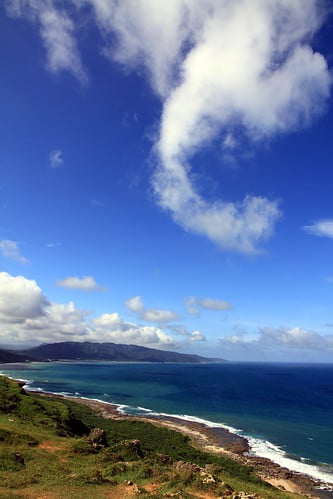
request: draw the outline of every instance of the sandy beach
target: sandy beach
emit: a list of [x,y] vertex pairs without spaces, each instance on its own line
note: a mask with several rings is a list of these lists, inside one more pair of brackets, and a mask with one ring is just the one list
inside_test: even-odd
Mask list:
[[[289,492],[297,493],[303,496],[316,497],[323,499],[333,498],[333,492],[329,490],[325,490],[325,484],[308,476],[292,471],[277,464],[266,458],[251,455],[249,445],[246,439],[223,428],[213,428],[197,422],[190,422],[179,418],[168,416],[146,416],[142,415],[136,416],[122,414],[118,409],[119,406],[99,401],[60,395],[55,396],[62,398],[68,398],[78,403],[84,404],[96,411],[104,418],[110,418],[118,420],[127,419],[133,419],[142,420],[157,425],[161,425],[180,432],[187,436],[191,439],[192,445],[202,450],[207,452],[227,455],[239,462],[250,465],[254,468],[258,476],[267,482],[276,487]],[[45,396],[51,396],[51,394],[37,392]]]

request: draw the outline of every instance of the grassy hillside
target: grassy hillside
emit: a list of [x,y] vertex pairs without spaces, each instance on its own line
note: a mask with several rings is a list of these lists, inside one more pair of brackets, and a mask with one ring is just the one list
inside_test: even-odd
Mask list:
[[107,498],[142,496],[146,498],[177,497],[181,498],[204,497],[236,497],[240,491],[266,498],[286,498],[295,496],[279,491],[256,478],[251,469],[226,458],[219,457],[198,451],[189,444],[188,439],[179,433],[144,422],[128,419],[114,421],[97,416],[86,406],[63,400],[25,393],[20,384],[0,376],[0,497],[5,498]]

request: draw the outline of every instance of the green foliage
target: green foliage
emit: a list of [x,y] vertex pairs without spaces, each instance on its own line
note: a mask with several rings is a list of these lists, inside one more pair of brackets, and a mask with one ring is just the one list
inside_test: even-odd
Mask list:
[[9,471],[16,472],[21,471],[24,467],[24,463],[16,459],[14,452],[4,451],[0,453],[0,470],[1,472],[5,471]]
[[51,429],[61,436],[81,435],[88,430],[83,424],[74,417],[68,406],[57,400],[50,401],[45,397],[38,396],[34,394],[28,395],[23,389],[19,383],[0,376],[0,413],[16,415],[23,422],[27,421],[38,426],[40,425]]
[[2,376],[0,376],[0,412],[5,413],[10,413],[16,409],[20,400],[20,395],[22,391],[21,387],[17,383]]
[[[132,481],[143,491],[147,482],[154,482],[157,488],[153,495],[145,494],[144,497],[162,497],[165,492],[172,494],[181,491],[181,497],[193,497],[190,491],[204,489],[223,496],[222,482],[228,483],[235,491],[240,490],[257,493],[263,498],[288,498],[293,496],[281,492],[258,479],[250,468],[229,459],[200,451],[191,446],[188,438],[179,433],[160,426],[131,418],[120,420],[105,419],[95,414],[89,407],[68,400],[25,393],[19,384],[0,377],[0,497],[24,497],[18,492],[23,489],[29,490],[29,497],[46,497],[52,490],[52,498],[69,497],[73,498],[92,497],[96,499],[110,496],[110,486],[126,487],[123,482]],[[86,439],[94,427],[105,431],[109,447],[96,448]],[[211,464],[207,470],[216,478],[213,484],[203,483],[195,465],[202,467]]]
[[13,431],[2,429],[0,429],[0,444],[15,445],[15,446],[25,444],[29,446],[34,446],[38,445],[38,440],[30,435]]
[[105,430],[109,445],[115,444],[128,439],[136,439],[140,440],[142,450],[145,455],[165,454],[175,461],[181,460],[195,463],[202,467],[208,464],[214,464],[222,466],[224,470],[231,474],[235,474],[248,482],[259,483],[264,483],[254,475],[251,467],[243,465],[229,458],[206,453],[198,450],[191,446],[187,437],[178,432],[142,421],[128,419],[124,420],[119,420],[105,419],[95,414],[91,409],[86,406],[66,400],[64,403],[68,404],[75,417],[81,420],[87,426],[91,426],[96,425]]
[[93,448],[91,444],[88,443],[86,439],[82,438],[78,439],[76,439],[71,443],[70,448],[71,449],[73,453],[78,454],[87,455],[91,454],[95,454],[97,453],[96,449]]

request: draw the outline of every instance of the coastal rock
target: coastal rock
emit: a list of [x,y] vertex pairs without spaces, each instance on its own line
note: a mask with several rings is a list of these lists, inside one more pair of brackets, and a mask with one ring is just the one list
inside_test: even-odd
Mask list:
[[201,470],[200,473],[200,477],[203,484],[214,484],[216,483],[216,479],[213,475],[213,474],[206,472],[208,471]]
[[240,456],[242,456],[250,451],[250,447],[248,442],[245,438],[235,434],[223,428],[212,428],[212,431],[216,439],[218,445],[231,452]]
[[228,483],[221,481],[219,484],[219,490],[220,494],[222,491],[222,498],[229,497],[233,496],[234,490]]
[[210,484],[210,485],[214,484],[218,481],[217,477],[213,475],[210,471],[211,468],[203,468],[196,464],[182,461],[178,461],[173,464],[173,469],[178,473],[183,473],[185,472],[195,474],[199,477],[202,484]]
[[105,431],[99,428],[93,428],[87,438],[88,443],[90,443],[94,449],[98,450],[108,446],[108,443],[106,438]]
[[190,472],[194,473],[201,472],[203,469],[199,466],[190,462],[178,461],[173,464],[173,467],[176,472]]

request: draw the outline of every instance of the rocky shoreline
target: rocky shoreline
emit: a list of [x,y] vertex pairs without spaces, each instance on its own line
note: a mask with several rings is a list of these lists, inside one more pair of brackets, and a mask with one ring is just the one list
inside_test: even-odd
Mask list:
[[190,437],[193,445],[205,451],[216,453],[225,454],[239,462],[252,466],[255,470],[258,476],[272,485],[285,491],[297,493],[303,496],[315,498],[326,499],[333,498],[333,491],[325,489],[325,484],[306,475],[292,471],[279,465],[266,458],[251,455],[249,443],[244,437],[234,434],[224,428],[216,427],[210,427],[198,422],[192,422],[171,416],[131,415],[121,414],[118,409],[118,406],[90,399],[84,399],[76,397],[71,397],[38,392],[40,394],[46,396],[56,396],[60,398],[68,398],[78,403],[84,404],[88,406],[99,413],[102,417],[122,420],[123,419],[137,419],[156,424],[169,427]]

